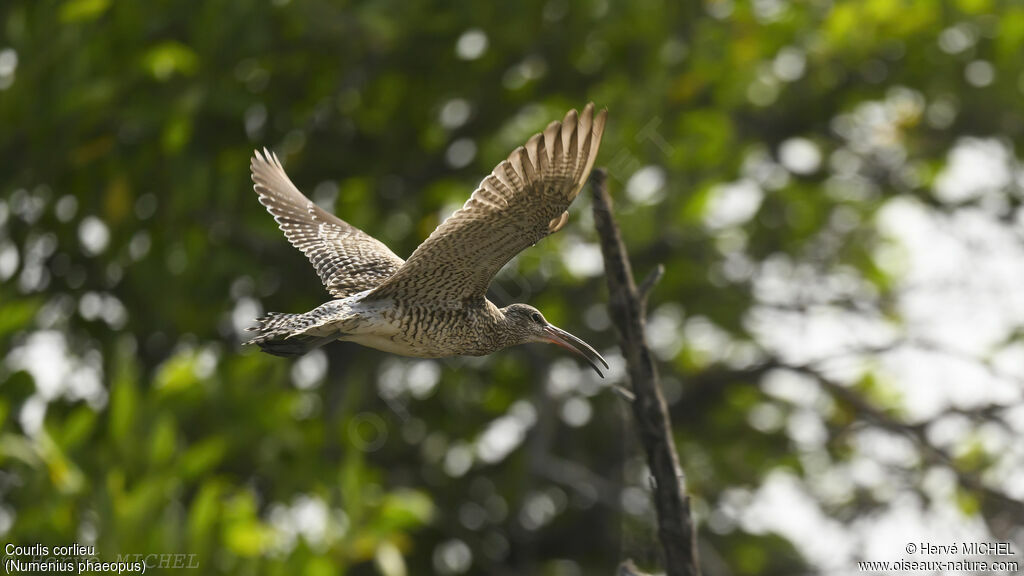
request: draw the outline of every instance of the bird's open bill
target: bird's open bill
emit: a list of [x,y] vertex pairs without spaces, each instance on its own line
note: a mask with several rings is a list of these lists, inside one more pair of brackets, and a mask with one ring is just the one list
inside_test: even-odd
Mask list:
[[598,360],[606,369],[610,369],[609,365],[602,356],[584,341],[565,331],[548,323],[543,329],[550,342],[573,352],[584,358],[598,374],[599,376],[604,377],[597,364]]

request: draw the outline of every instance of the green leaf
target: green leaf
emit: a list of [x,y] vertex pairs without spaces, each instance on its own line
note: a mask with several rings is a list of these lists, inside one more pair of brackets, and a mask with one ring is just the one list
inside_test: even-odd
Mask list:
[[965,517],[973,517],[977,515],[981,509],[981,503],[976,495],[963,489],[957,489],[955,496],[956,505],[961,511]]
[[224,510],[224,537],[228,548],[233,552],[241,556],[251,557],[260,555],[271,542],[274,535],[272,530],[261,523],[257,516],[255,497],[251,492],[245,491],[236,494],[225,503]]
[[385,495],[382,502],[378,520],[380,528],[387,530],[402,530],[422,525],[430,521],[433,515],[434,507],[432,500],[425,493],[412,490],[401,490]]
[[273,531],[257,521],[239,521],[228,526],[225,536],[226,543],[229,549],[240,556],[251,557],[259,556],[273,539]]
[[0,393],[10,402],[15,406],[19,405],[32,395],[35,391],[35,383],[33,377],[26,371],[20,370],[9,375],[4,381],[0,382]]
[[144,54],[142,62],[144,67],[149,74],[159,81],[166,81],[175,75],[191,75],[195,73],[198,67],[199,61],[197,54],[189,47],[176,42],[164,42],[151,48]]
[[28,438],[19,434],[4,434],[0,436],[0,463],[13,459],[20,461],[25,464],[34,467],[39,468],[43,465],[43,460],[36,447]]
[[136,413],[139,409],[139,394],[137,388],[134,366],[131,359],[122,358],[119,362],[116,376],[112,385],[110,407],[110,432],[115,441],[122,446],[126,446],[132,438]]
[[993,11],[992,0],[956,0],[955,3],[960,10],[968,14],[973,14],[973,15],[990,13]]
[[59,432],[59,436],[56,440],[61,448],[66,451],[71,451],[87,440],[95,428],[97,417],[97,413],[91,408],[87,406],[77,406],[68,417]]
[[160,466],[168,462],[174,454],[177,446],[177,435],[173,418],[165,416],[158,420],[152,431],[151,436],[149,456],[151,464],[155,466]]
[[37,440],[40,452],[47,466],[50,479],[59,493],[70,494],[78,493],[86,483],[83,473],[72,461],[68,459],[58,446],[45,433]]
[[193,129],[193,124],[190,117],[181,114],[171,117],[164,127],[161,139],[161,143],[165,151],[169,153],[174,153],[180,151],[188,143],[191,138]]
[[306,563],[304,575],[313,576],[338,576],[340,573],[337,565],[329,558],[322,556],[314,556]]
[[33,321],[42,303],[40,299],[32,298],[34,299],[9,300],[3,304],[3,311],[0,315],[0,338],[26,327]]
[[198,547],[210,541],[210,536],[219,517],[220,506],[223,490],[221,483],[216,481],[208,481],[203,483],[196,497],[193,499],[188,519],[188,533],[193,546]]
[[194,478],[206,473],[220,462],[228,451],[228,441],[222,437],[210,437],[188,448],[182,455],[179,462],[181,474],[184,478]]
[[111,6],[111,0],[68,0],[61,5],[59,12],[59,17],[62,22],[67,23],[73,23],[94,20],[103,14]]
[[162,392],[175,392],[188,389],[199,383],[196,373],[196,357],[194,351],[186,350],[179,353],[167,360],[159,367],[154,379],[155,387]]

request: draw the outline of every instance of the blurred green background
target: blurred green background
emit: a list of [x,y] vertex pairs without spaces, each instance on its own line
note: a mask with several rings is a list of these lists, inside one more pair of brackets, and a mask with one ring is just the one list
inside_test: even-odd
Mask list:
[[[1020,296],[970,283],[936,297],[940,278],[1017,287],[1023,175],[1013,150],[1024,134],[1024,7],[1003,0],[526,0],[514,3],[460,2],[7,0],[0,13],[0,541],[24,544],[94,543],[103,561],[127,554],[195,553],[202,574],[507,574],[608,575],[628,556],[652,571],[660,562],[644,460],[610,382],[623,382],[587,194],[575,203],[566,229],[523,254],[499,275],[491,296],[500,306],[523,300],[607,354],[614,370],[605,382],[553,347],[523,346],[480,359],[412,360],[340,343],[293,362],[239,346],[244,330],[261,311],[303,312],[328,299],[310,265],[285,240],[250,188],[248,158],[257,146],[276,150],[300,190],[406,257],[498,161],[548,122],[592,100],[611,114],[598,164],[608,168],[619,221],[639,275],[664,262],[668,273],[652,295],[650,329],[699,526],[706,575],[853,573],[855,559],[899,559],[903,540],[881,548],[872,538],[897,511],[907,510],[911,542],[936,525],[970,529],[970,538],[1024,541],[1022,430]],[[994,254],[969,231],[974,220],[1008,255],[1000,264],[978,269],[949,264]],[[949,315],[961,323],[928,324]]]

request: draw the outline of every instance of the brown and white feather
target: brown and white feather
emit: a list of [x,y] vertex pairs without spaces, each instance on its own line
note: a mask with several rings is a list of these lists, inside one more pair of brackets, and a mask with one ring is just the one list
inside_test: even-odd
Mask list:
[[523,146],[518,148],[486,177],[464,206],[438,226],[397,272],[366,296],[367,300],[382,299],[442,303],[447,305],[483,299],[493,277],[516,254],[562,228],[568,219],[567,209],[583,187],[595,161],[605,126],[606,110],[595,113],[593,104],[588,104],[579,116],[575,110],[569,112],[562,122],[553,122],[541,133],[535,135]]
[[324,210],[302,194],[289,179],[276,155],[265,150],[262,154],[256,150],[251,162],[252,180],[260,201],[274,217],[290,243],[306,255],[329,292],[338,299],[376,287],[399,270],[404,261],[381,242]]

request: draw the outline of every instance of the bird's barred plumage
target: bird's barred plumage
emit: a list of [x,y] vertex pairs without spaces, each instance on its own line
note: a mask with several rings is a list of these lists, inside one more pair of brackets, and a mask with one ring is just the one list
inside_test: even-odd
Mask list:
[[347,299],[329,301],[308,312],[299,314],[271,312],[258,319],[257,324],[248,330],[258,332],[247,344],[257,344],[265,351],[276,355],[289,357],[301,355],[316,347],[337,339],[337,334],[330,330],[316,330],[326,324],[344,318],[349,308]]
[[571,110],[561,122],[553,122],[514,151],[485,178],[464,205],[438,226],[405,262],[382,243],[315,205],[292,184],[275,154],[256,152],[251,163],[253,187],[290,242],[309,258],[329,292],[337,298],[305,314],[269,314],[258,320],[257,336],[250,341],[269,353],[296,356],[333,339],[349,340],[380,349],[412,356],[434,357],[467,354],[479,355],[538,337],[528,325],[533,314],[519,304],[514,315],[527,332],[502,334],[507,315],[486,299],[486,291],[495,274],[516,254],[566,225],[569,206],[584,186],[595,161],[605,126],[606,110],[595,113],[593,104],[588,104],[580,115]]
[[251,162],[252,180],[260,201],[274,217],[290,243],[306,255],[316,270],[326,288],[334,296],[340,298],[375,287],[402,267],[403,260],[397,256],[383,243],[321,208],[304,196],[289,179],[276,155],[265,150],[263,154],[256,150]]
[[524,146],[518,148],[485,178],[464,206],[443,222],[414,252],[399,270],[368,295],[369,299],[386,298],[454,303],[469,299],[483,299],[493,277],[515,255],[564,226],[568,218],[567,209],[584,185],[596,158],[605,124],[606,110],[595,115],[593,104],[588,104],[581,116],[571,110],[562,122],[552,122],[542,133],[534,135]]

